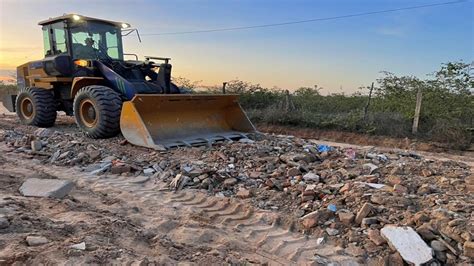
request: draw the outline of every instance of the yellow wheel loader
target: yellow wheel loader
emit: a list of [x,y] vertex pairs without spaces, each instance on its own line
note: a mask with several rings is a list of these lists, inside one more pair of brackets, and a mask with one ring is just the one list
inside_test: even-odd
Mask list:
[[50,127],[54,125],[58,111],[64,111],[67,115],[74,116],[78,126],[90,138],[106,138],[116,136],[120,131],[131,144],[157,149],[164,149],[176,146],[188,146],[212,143],[221,140],[233,140],[247,137],[256,131],[239,104],[237,95],[202,95],[192,94],[179,88],[171,82],[171,65],[168,58],[154,57],[147,57],[141,62],[135,54],[135,60],[125,60],[122,44],[122,37],[132,32],[129,24],[71,14],[39,22],[42,27],[45,59],[29,62],[18,67],[17,74],[18,94],[4,97],[3,104],[12,112],[16,111],[22,123],[42,127]]

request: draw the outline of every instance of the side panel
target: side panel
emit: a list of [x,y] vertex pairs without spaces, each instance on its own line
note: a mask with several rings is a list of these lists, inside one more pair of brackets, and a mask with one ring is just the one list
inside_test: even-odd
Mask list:
[[74,98],[77,93],[81,88],[86,86],[103,84],[104,83],[104,79],[100,77],[78,77],[74,78],[71,88],[71,98]]

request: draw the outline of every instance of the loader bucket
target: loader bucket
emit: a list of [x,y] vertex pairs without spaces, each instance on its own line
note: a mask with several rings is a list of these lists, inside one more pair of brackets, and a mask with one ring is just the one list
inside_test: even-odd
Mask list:
[[246,138],[248,134],[255,133],[256,129],[249,120],[237,101],[238,95],[188,95],[137,94],[132,100],[123,103],[120,122],[122,134],[132,144],[161,150],[177,146],[194,146],[206,144],[211,145],[214,141]]

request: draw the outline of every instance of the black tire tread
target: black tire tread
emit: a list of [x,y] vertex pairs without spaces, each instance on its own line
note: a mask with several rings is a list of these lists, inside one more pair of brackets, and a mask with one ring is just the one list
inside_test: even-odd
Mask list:
[[[45,89],[33,87],[28,87],[20,90],[17,99],[15,108],[18,115],[22,123],[39,127],[53,127],[56,120],[57,114],[57,103],[55,99],[52,91]],[[24,119],[22,114],[21,109],[18,105],[22,96],[26,96],[30,98],[33,102],[36,114],[30,122]]]
[[[93,85],[89,86],[86,86],[80,89],[76,95],[74,101],[74,115],[76,120],[76,124],[84,131],[86,135],[92,138],[108,138],[116,136],[120,131],[120,118],[122,103],[122,101],[119,94],[107,87],[99,85]],[[80,117],[77,111],[79,104],[78,99],[82,97],[86,97],[91,99],[96,102],[98,111],[99,119],[97,125],[93,128],[88,128],[82,125],[80,121]]]

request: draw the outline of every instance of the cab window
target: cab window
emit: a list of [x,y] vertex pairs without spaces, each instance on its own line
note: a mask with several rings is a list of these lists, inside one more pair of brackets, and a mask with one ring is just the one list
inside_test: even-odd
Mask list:
[[45,27],[41,30],[43,30],[43,40],[44,54],[45,56],[49,56],[52,55],[51,45],[50,41],[50,37],[48,28]]
[[56,46],[56,54],[66,53],[67,52],[66,43],[66,33],[64,29],[54,28],[53,33]]

